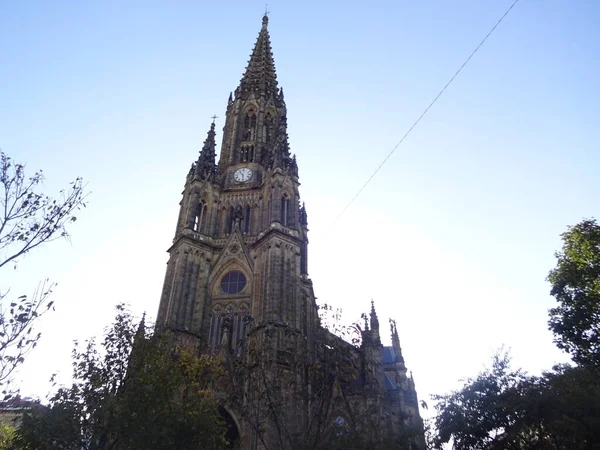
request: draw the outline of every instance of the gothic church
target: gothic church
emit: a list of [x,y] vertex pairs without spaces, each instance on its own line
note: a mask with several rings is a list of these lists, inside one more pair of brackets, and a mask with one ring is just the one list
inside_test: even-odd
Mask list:
[[[223,399],[225,419],[229,422],[233,448],[248,449],[297,449],[316,443],[343,438],[358,428],[362,435],[372,434],[371,442],[380,442],[411,429],[420,430],[421,424],[413,378],[407,375],[395,323],[391,321],[392,346],[385,347],[381,344],[379,321],[373,305],[369,316],[364,315],[364,322],[354,328],[355,338],[352,344],[328,331],[322,326],[308,269],[307,253],[308,237],[307,212],[300,200],[297,158],[291,155],[287,132],[286,107],[283,92],[278,86],[268,30],[268,19],[265,15],[260,32],[241,82],[228,101],[219,158],[217,164],[215,122],[211,125],[198,158],[187,175],[173,242],[171,247],[157,319],[157,328],[168,333],[174,345],[187,347],[197,354],[212,354],[222,358],[229,374],[216,389]],[[408,446],[387,448],[424,449],[422,431],[408,437]]]

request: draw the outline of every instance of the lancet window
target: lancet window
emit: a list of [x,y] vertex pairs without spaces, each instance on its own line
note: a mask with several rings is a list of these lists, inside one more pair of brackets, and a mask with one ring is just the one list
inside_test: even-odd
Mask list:
[[245,211],[245,215],[244,220],[245,221],[244,226],[244,232],[247,233],[250,231],[250,224],[251,212],[250,205],[246,205]]
[[194,216],[193,229],[195,231],[201,231],[202,226],[204,219],[204,218],[206,211],[206,204],[202,201],[201,201],[196,208],[196,211]]
[[282,196],[281,203],[281,216],[280,220],[282,225],[287,226],[288,224],[289,203],[289,199],[286,193]]
[[244,131],[243,140],[246,141],[254,140],[256,131],[256,122],[257,120],[255,110],[251,107],[246,114],[244,118]]
[[223,316],[222,311],[223,313],[221,305],[216,305],[213,309],[213,313],[211,317],[211,320],[209,332],[209,346],[216,350],[219,347],[221,339],[221,328]]

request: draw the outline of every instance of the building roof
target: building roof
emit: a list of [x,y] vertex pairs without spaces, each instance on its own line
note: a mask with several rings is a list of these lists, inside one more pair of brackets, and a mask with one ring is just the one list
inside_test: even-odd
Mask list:
[[392,346],[384,346],[383,349],[383,363],[393,363],[396,361],[396,357],[394,349]]

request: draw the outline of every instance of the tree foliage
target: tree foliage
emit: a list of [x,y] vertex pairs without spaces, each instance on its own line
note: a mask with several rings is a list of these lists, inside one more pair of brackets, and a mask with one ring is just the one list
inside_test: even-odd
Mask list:
[[434,439],[434,448],[441,448],[449,442],[455,450],[473,450],[478,449],[495,450],[528,449],[551,450],[600,449],[600,379],[594,371],[584,367],[558,366],[538,377],[528,376],[522,372],[510,369],[509,358],[505,355],[495,355],[491,369],[486,370],[473,379],[469,379],[461,389],[445,395],[436,396],[438,414],[435,419],[436,435]]
[[551,293],[558,302],[558,306],[550,310],[549,326],[554,335],[557,346],[570,354],[577,364],[590,365],[600,369],[600,227],[595,219],[589,219],[571,227],[562,235],[563,249],[556,254],[557,266],[549,274],[548,279],[552,286]]
[[136,329],[132,316],[120,304],[114,324],[108,331],[100,347],[92,340],[76,346],[73,352],[73,383],[71,387],[61,387],[52,398],[49,405],[26,414],[17,433],[17,443],[24,449],[87,449],[91,450],[128,449],[161,449],[184,448],[188,449],[221,448],[225,445],[223,425],[219,415],[219,404],[211,394],[211,385],[220,373],[220,367],[213,358],[195,357],[184,351],[174,351],[161,336],[151,336],[143,325]]
[[[68,225],[76,220],[75,212],[85,205],[85,195],[83,182],[80,177],[70,183],[69,188],[61,191],[59,198],[52,198],[39,192],[40,186],[44,179],[42,171],[34,173],[31,177],[26,177],[24,165],[16,163],[4,153],[0,151],[0,269],[6,270],[12,263],[13,267],[20,258],[32,250],[55,239],[68,237]],[[40,315],[52,308],[53,302],[49,299],[54,284],[46,281],[40,283],[32,295],[11,296],[8,286],[0,286],[0,386],[9,381],[14,370],[23,361],[25,356],[36,344],[41,335],[33,331],[33,325]]]
[[445,395],[433,396],[438,401],[435,421],[434,446],[439,449],[450,442],[456,450],[479,449],[546,449],[551,450],[600,449],[600,227],[594,219],[586,219],[562,233],[563,249],[556,254],[557,266],[549,272],[548,280],[552,286],[551,293],[558,302],[558,306],[550,310],[549,326],[554,335],[557,346],[570,354],[578,366],[561,365],[535,378],[511,369],[507,355],[495,356],[491,369],[482,372],[475,379],[468,379],[462,388]]
[[460,389],[444,395],[437,395],[432,397],[437,401],[436,407],[438,414],[435,420],[435,424],[438,434],[436,442],[437,448],[452,440],[455,449],[459,450],[492,448],[499,440],[506,441],[507,432],[517,434],[514,438],[518,440],[518,432],[515,432],[522,420],[524,413],[522,407],[518,401],[526,377],[522,372],[511,370],[509,356],[505,353],[499,353],[494,356],[491,367],[481,372],[477,377],[467,379],[465,385]]
[[0,423],[0,450],[9,450],[14,448],[13,445],[15,431],[14,427],[8,424],[4,423]]

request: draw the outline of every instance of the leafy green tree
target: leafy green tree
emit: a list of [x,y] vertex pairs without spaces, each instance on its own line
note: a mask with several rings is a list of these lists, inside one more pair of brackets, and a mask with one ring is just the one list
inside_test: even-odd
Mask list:
[[[82,179],[78,178],[70,184],[69,188],[61,191],[59,198],[52,198],[39,192],[39,188],[44,179],[42,171],[34,173],[31,177],[26,177],[24,165],[16,163],[4,153],[0,151],[0,268],[5,270],[11,265],[15,266],[19,259],[34,249],[54,240],[69,237],[68,226],[76,220],[75,212],[85,205],[84,201],[86,196]],[[53,285],[47,281],[39,284],[33,295],[11,296],[8,286],[0,286],[0,387],[8,382],[17,366],[24,361],[25,356],[36,344],[40,337],[39,333],[34,333],[33,326],[40,315],[52,308],[53,302],[49,299]]]
[[0,423],[0,450],[9,450],[14,448],[13,443],[15,431],[14,427],[8,424],[4,423]]
[[595,371],[584,367],[559,366],[539,377],[532,377],[510,368],[509,358],[505,355],[495,355],[491,369],[485,370],[473,379],[469,379],[461,389],[448,394],[434,397],[439,402],[436,406],[438,413],[435,419],[436,434],[434,438],[434,448],[442,448],[450,442],[454,450],[472,450],[476,449],[497,450],[519,449],[560,450],[586,449],[593,450],[600,448],[600,379]]
[[531,429],[536,431],[544,446],[539,448],[556,449],[600,449],[600,378],[595,370],[584,367],[573,367],[566,365],[561,365],[535,379],[534,392],[530,393],[528,402],[530,407],[529,420]]
[[479,449],[542,449],[547,450],[600,449],[600,227],[594,219],[586,219],[562,233],[563,247],[557,254],[557,266],[549,273],[548,280],[552,286],[551,293],[558,302],[558,306],[550,310],[549,326],[554,335],[557,346],[570,354],[578,366],[559,366],[537,378],[511,369],[506,355],[495,357],[491,369],[483,372],[473,379],[468,379],[463,387],[449,394],[433,396],[438,401],[435,421],[434,446],[439,449],[450,442],[456,450]]
[[70,388],[60,388],[47,407],[38,409],[24,416],[22,424],[17,433],[17,444],[23,449],[95,449],[99,450],[122,449],[217,449],[225,447],[224,428],[219,415],[219,404],[211,394],[211,384],[220,376],[221,366],[210,357],[195,357],[184,351],[174,351],[161,336],[152,336],[143,323],[137,328],[131,315],[120,304],[114,324],[108,331],[100,347],[92,340],[76,347],[73,353],[74,382]]
[[510,359],[506,353],[498,353],[493,358],[491,368],[484,370],[475,378],[467,379],[465,385],[460,389],[444,395],[432,396],[437,402],[436,407],[438,414],[435,420],[435,426],[437,430],[436,447],[441,449],[444,444],[452,441],[453,447],[458,450],[494,448],[499,441],[508,448],[522,448],[508,446],[508,441],[522,442],[519,426],[522,422],[525,412],[519,400],[523,392],[523,386],[527,379],[526,374],[510,369]]
[[600,368],[600,227],[595,219],[586,219],[562,233],[563,245],[562,251],[556,253],[557,265],[549,274],[548,279],[552,286],[551,293],[558,302],[558,306],[550,310],[549,328],[554,333],[556,345],[570,354],[576,363]]

